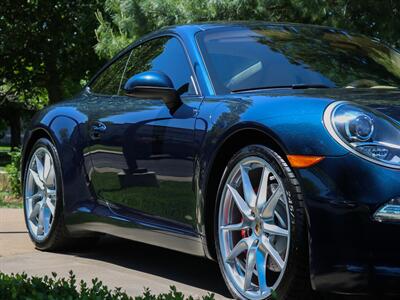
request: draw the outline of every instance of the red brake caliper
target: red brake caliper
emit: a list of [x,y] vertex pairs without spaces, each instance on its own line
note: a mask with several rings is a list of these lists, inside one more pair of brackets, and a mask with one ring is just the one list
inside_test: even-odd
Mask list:
[[[249,229],[242,229],[240,233],[241,235],[242,240],[244,238],[249,237],[250,234]],[[255,189],[255,192],[257,195],[259,187],[257,186]],[[243,222],[243,216],[241,219],[241,222]]]
[[[240,234],[241,234],[241,238],[243,239],[250,236],[250,229],[241,229]],[[243,222],[243,216],[241,219],[241,222]]]
[[[247,229],[241,229],[241,238],[243,239],[247,237],[248,237],[248,233]],[[241,219],[241,222],[243,222],[243,216]]]

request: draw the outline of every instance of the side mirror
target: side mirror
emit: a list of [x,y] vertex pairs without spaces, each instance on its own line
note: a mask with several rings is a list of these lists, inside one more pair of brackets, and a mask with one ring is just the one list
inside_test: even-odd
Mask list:
[[181,99],[178,92],[174,89],[173,84],[171,80],[165,73],[158,71],[147,71],[135,75],[128,79],[123,88],[127,96],[129,96],[147,99],[162,99],[170,111],[174,111],[180,107],[182,103]]

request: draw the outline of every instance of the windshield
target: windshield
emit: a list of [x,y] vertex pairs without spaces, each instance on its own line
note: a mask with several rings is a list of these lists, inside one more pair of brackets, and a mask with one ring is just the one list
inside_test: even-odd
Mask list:
[[359,35],[353,35],[346,32],[329,28],[295,25],[264,25],[255,27],[238,26],[217,28],[200,32],[197,36],[198,43],[215,89],[218,94],[256,89],[287,87],[319,88],[323,87],[354,88],[398,88],[400,84],[400,54],[393,49],[382,44],[375,40]]

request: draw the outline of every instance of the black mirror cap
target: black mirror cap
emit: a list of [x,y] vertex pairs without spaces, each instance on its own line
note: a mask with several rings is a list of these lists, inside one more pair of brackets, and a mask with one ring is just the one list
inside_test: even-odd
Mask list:
[[129,96],[147,99],[163,99],[164,103],[165,103],[169,110],[174,111],[182,104],[180,97],[178,93],[174,88],[171,79],[164,73],[160,71],[147,71],[135,75],[128,79],[124,86],[125,93]]

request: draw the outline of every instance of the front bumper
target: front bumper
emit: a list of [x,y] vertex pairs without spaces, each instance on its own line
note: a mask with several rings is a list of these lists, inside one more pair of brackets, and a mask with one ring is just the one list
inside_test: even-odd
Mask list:
[[296,170],[303,191],[307,213],[309,229],[310,251],[310,270],[313,287],[317,290],[349,294],[371,294],[400,295],[400,240],[400,222],[379,222],[374,220],[373,216],[377,209],[392,199],[400,196],[400,170],[383,167],[362,159],[352,154],[339,157],[328,157],[318,164],[310,168]]

